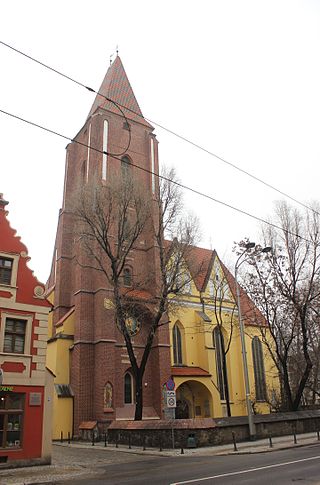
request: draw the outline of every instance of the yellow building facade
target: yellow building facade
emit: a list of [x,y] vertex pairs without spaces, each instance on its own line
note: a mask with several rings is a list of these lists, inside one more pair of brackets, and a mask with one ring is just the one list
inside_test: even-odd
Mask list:
[[[54,381],[53,406],[52,435],[53,440],[66,439],[73,436],[74,432],[73,427],[73,395],[70,383],[70,351],[73,345],[74,335],[74,312],[72,308],[55,326],[55,332],[53,329],[53,321],[52,312],[49,316],[49,330],[47,352],[47,367],[52,371],[55,376]],[[48,291],[47,299],[54,305],[54,287]]]
[[[236,284],[235,279],[220,260],[216,252],[194,247],[193,258],[202,263],[199,275],[193,276],[189,273],[189,282],[184,288],[182,293],[173,302],[173,310],[170,316],[170,328],[172,373],[176,386],[177,404],[176,417],[185,418],[235,416],[246,415],[245,388],[237,303],[236,302]],[[254,413],[270,413],[272,401],[279,388],[278,373],[262,340],[262,334],[267,335],[266,322],[242,289],[240,298],[243,318],[245,325],[245,337],[250,387],[250,396]]]

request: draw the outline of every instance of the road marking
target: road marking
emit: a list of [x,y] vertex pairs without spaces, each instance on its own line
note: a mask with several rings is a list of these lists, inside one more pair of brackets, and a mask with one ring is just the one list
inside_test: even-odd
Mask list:
[[178,482],[171,483],[170,485],[181,485],[193,483],[200,482],[217,478],[220,478],[242,474],[250,473],[256,471],[268,469],[278,467],[309,461],[313,460],[320,459],[320,456],[311,457],[292,461],[259,467],[250,469],[233,472],[207,477]]

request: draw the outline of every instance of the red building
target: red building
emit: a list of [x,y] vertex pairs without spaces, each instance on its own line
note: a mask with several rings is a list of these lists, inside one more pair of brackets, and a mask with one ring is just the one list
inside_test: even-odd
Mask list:
[[[66,389],[71,384],[73,400],[73,431],[77,436],[80,423],[95,420],[101,426],[113,419],[133,419],[135,406],[134,402],[131,366],[122,334],[117,328],[112,307],[106,307],[105,302],[114,297],[112,287],[101,274],[88,266],[85,252],[80,245],[74,206],[81,188],[96,181],[103,184],[122,175],[122,169],[138,165],[143,170],[135,170],[135,175],[150,198],[150,205],[155,204],[154,195],[159,180],[149,172],[158,172],[158,144],[152,127],[144,118],[119,57],[118,56],[108,70],[87,119],[72,143],[67,146],[63,207],[60,211],[52,271],[48,281],[49,295],[54,291],[53,334],[49,341],[50,345],[69,342],[68,354],[70,363],[70,382],[57,382]],[[164,325],[157,332],[143,379],[144,393],[143,418],[162,418],[161,399],[161,388],[171,374],[170,361],[170,344],[168,328]],[[124,274],[146,283],[136,295],[138,299],[151,297],[157,284],[157,250],[150,222],[130,253],[130,262],[124,270]],[[134,347],[138,360],[142,355],[148,321],[142,323],[134,339]],[[62,334],[61,327],[71,313],[75,324],[71,335]],[[65,396],[58,394],[60,404]],[[121,155],[112,158],[108,153]]]
[[48,327],[48,314],[51,306],[44,297],[44,287],[35,277],[27,264],[29,259],[26,247],[10,226],[5,208],[7,203],[0,193],[0,369],[0,462],[22,461],[26,463],[49,463],[51,459],[51,416],[53,377],[47,370],[45,365]]

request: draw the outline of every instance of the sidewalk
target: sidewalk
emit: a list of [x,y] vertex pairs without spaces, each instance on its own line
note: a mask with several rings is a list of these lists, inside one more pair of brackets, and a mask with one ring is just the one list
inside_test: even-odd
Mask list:
[[[192,454],[203,455],[218,455],[241,454],[258,453],[267,452],[290,448],[315,444],[320,444],[316,432],[301,434],[296,436],[297,443],[295,445],[293,435],[277,437],[272,438],[272,446],[271,448],[269,439],[241,442],[236,444],[237,452],[234,448],[234,444],[230,444],[206,447],[187,449],[183,448],[183,454],[188,455]],[[164,449],[161,451],[157,448],[148,448],[144,451],[142,447],[132,446],[130,450],[128,445],[119,445],[117,449],[114,444],[107,444],[107,447],[104,446],[104,442],[97,442],[93,448],[91,443],[76,442],[69,444],[66,442],[55,442],[56,446],[77,448],[80,449],[89,449],[102,448],[106,450],[118,452],[142,455],[161,456],[174,456],[181,455],[181,448],[171,449]]]
[[273,438],[271,447],[268,439],[239,443],[235,452],[233,444],[202,448],[184,449],[182,454],[180,449],[171,450],[147,449],[143,451],[141,447],[131,447],[121,445],[117,448],[113,445],[104,446],[104,442],[95,443],[95,447],[90,443],[82,443],[76,442],[72,444],[55,442],[53,446],[53,456],[52,465],[11,469],[0,469],[0,485],[17,485],[53,483],[60,481],[92,477],[99,472],[99,467],[110,464],[119,464],[145,460],[151,457],[176,457],[180,456],[182,460],[187,456],[193,455],[204,456],[259,453],[272,452],[278,450],[310,445],[320,445],[315,432],[306,434],[297,435],[297,441],[295,445],[293,435]]

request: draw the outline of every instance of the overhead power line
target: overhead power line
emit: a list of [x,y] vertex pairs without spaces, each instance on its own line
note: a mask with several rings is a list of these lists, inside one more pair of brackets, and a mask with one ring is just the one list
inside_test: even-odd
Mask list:
[[163,125],[152,120],[146,117],[132,109],[120,103],[116,102],[102,93],[71,77],[41,61],[0,40],[0,44],[23,56],[49,70],[82,87],[87,90],[104,98],[108,101],[118,106],[118,109],[122,108],[144,119],[160,128],[178,138],[224,163],[234,169],[244,174],[272,190],[289,199],[297,204],[314,213],[320,215],[318,211],[302,202],[278,188],[231,162],[187,138],[168,128]]
[[[131,166],[139,170],[155,176],[161,179],[174,184],[185,190],[224,206],[230,209],[247,216],[266,225],[273,227],[286,233],[292,236],[297,237],[309,243],[312,243],[312,241],[296,233],[285,229],[278,225],[254,215],[239,208],[215,198],[198,190],[159,174],[141,166],[131,163]],[[0,112],[8,116],[40,129],[64,139],[72,142],[94,151],[111,157],[121,162],[122,159],[104,150],[99,149],[53,130],[36,123],[4,110],[0,109]]]

